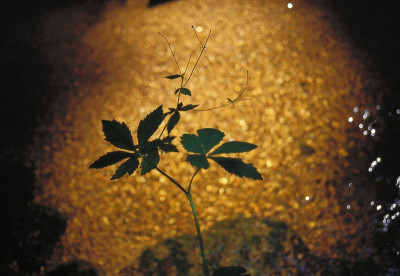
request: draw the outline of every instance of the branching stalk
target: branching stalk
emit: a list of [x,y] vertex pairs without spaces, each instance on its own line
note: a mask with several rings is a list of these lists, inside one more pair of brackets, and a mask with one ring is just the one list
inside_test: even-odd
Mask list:
[[197,60],[196,61],[196,62],[188,78],[182,87],[185,87],[186,85],[189,81],[199,61],[206,47],[208,41],[211,34],[211,30],[210,30],[206,40],[204,44],[204,46],[202,46],[202,49],[200,54]]
[[169,47],[169,49],[174,59],[175,63],[177,66],[180,74],[182,74],[179,66],[175,56],[173,52],[170,44],[167,38],[159,32],[157,33],[164,38],[167,42]]

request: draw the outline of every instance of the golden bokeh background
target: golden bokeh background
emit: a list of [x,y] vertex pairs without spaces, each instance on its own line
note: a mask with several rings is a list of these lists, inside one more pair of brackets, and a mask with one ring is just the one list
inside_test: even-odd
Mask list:
[[[218,221],[238,217],[265,217],[286,222],[315,254],[335,258],[350,258],[366,253],[370,233],[365,206],[350,200],[348,210],[343,199],[352,199],[352,190],[348,188],[348,180],[367,164],[358,154],[366,141],[347,120],[354,106],[369,105],[370,100],[362,91],[371,84],[364,64],[358,60],[334,15],[319,5],[306,1],[293,1],[293,8],[288,9],[287,2],[278,0],[270,1],[176,1],[148,8],[145,1],[130,0],[123,4],[109,3],[96,21],[82,8],[69,8],[44,18],[41,39],[45,42],[48,61],[55,65],[54,81],[65,84],[65,92],[54,104],[51,124],[43,125],[38,131],[49,135],[38,135],[32,148],[32,158],[35,162],[37,182],[41,188],[36,197],[36,202],[54,207],[69,218],[67,228],[52,258],[53,264],[79,259],[101,266],[108,274],[113,275],[134,261],[148,245],[182,234],[196,234],[189,204],[184,194],[156,171],[143,177],[138,174],[115,181],[109,181],[116,167],[100,170],[88,170],[89,165],[100,156],[113,148],[104,140],[101,128],[101,119],[124,121],[134,133],[140,120],[162,103],[165,109],[176,104],[174,92],[179,84],[162,77],[178,72],[165,41],[158,32],[168,37],[181,68],[185,66],[190,54],[192,67],[200,51],[200,45],[191,28],[193,24],[202,40],[212,30],[208,45],[188,86],[193,97],[182,96],[183,104],[200,104],[201,109],[217,106],[238,95],[246,81],[246,70],[249,74],[248,87],[241,102],[209,112],[186,112],[172,135],[178,136],[207,127],[218,128],[226,134],[225,138],[251,142],[258,145],[258,149],[244,155],[245,161],[253,163],[263,177],[263,181],[240,179],[214,166],[196,176],[192,191],[203,232]],[[194,170],[184,159],[183,147],[179,146],[182,153],[163,155],[159,166],[182,183],[188,183]]]

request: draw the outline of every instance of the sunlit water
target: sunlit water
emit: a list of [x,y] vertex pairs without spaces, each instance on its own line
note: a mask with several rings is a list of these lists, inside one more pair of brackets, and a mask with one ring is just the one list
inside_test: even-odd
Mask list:
[[[41,132],[50,134],[45,139],[37,138],[31,156],[35,160],[37,181],[42,190],[36,197],[37,202],[55,207],[69,218],[67,229],[53,257],[53,263],[79,259],[101,266],[107,273],[114,274],[132,263],[148,245],[182,234],[196,234],[188,202],[184,195],[164,177],[155,172],[143,177],[137,174],[114,181],[109,180],[115,169],[89,170],[89,165],[100,156],[112,149],[104,140],[101,128],[101,118],[125,121],[133,132],[142,118],[162,103],[165,108],[175,106],[174,92],[179,83],[162,78],[177,71],[167,45],[158,32],[169,38],[179,64],[184,67],[190,55],[192,67],[201,47],[191,28],[193,24],[202,40],[212,30],[209,43],[189,85],[193,97],[183,97],[184,103],[200,104],[202,108],[215,107],[239,95],[249,71],[249,85],[243,96],[245,100],[215,111],[185,113],[173,134],[194,133],[197,128],[216,127],[226,134],[225,138],[251,142],[259,147],[245,156],[245,160],[254,164],[263,176],[263,181],[241,179],[215,167],[199,174],[192,186],[203,232],[219,221],[239,217],[263,217],[287,223],[316,256],[351,260],[356,256],[361,258],[370,254],[373,226],[367,217],[373,203],[370,194],[358,195],[353,183],[363,182],[361,172],[369,168],[373,170],[382,161],[378,155],[371,163],[362,149],[377,131],[367,120],[378,111],[364,90],[374,82],[367,74],[367,67],[356,58],[333,16],[319,7],[298,0],[290,3],[282,1],[229,1],[202,1],[178,1],[150,8],[138,1],[129,1],[123,5],[109,5],[97,22],[90,25],[88,15],[81,9],[69,9],[52,15],[44,20],[42,39],[50,63],[55,64],[54,82],[64,83],[67,88],[54,107],[52,123],[42,127]],[[194,170],[184,161],[185,153],[163,155],[160,167],[183,183],[188,183]]]

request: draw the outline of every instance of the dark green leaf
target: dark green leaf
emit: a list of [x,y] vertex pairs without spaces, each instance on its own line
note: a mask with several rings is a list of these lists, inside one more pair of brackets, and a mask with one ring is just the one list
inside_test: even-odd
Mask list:
[[250,151],[256,148],[257,146],[253,144],[245,142],[233,141],[231,141],[223,144],[210,154],[210,156],[213,155],[224,153],[238,153]]
[[164,137],[161,141],[163,143],[169,143],[173,141],[176,137],[177,136],[168,136]]
[[151,152],[159,150],[158,149],[158,148],[162,143],[160,139],[154,139],[156,140],[149,141],[142,147],[141,152],[143,154],[147,154]]
[[159,149],[165,152],[179,152],[176,146],[172,144],[166,143],[168,144],[161,144],[159,145]]
[[179,91],[180,89],[180,93],[186,95],[191,96],[191,91],[189,89],[185,88],[180,88]]
[[213,272],[212,276],[241,276],[247,271],[246,268],[239,266],[231,266],[229,267],[223,267],[219,268]]
[[193,109],[197,107],[199,105],[194,105],[191,104],[184,106],[179,109],[178,107],[178,110],[184,111],[188,111]]
[[132,137],[131,133],[129,129],[124,122],[120,123],[119,122],[115,120],[111,121],[106,120],[102,120],[103,132],[105,136],[105,140],[109,142],[113,145],[119,148],[129,150],[134,150],[134,146]]
[[199,141],[203,148],[206,154],[208,152],[223,139],[224,135],[225,134],[217,129],[208,128],[204,128],[206,129],[201,129],[197,131],[198,133],[198,137]]
[[131,157],[125,162],[120,165],[113,176],[112,176],[111,180],[119,179],[120,178],[127,173],[130,175],[138,168],[139,162],[137,157]]
[[193,134],[183,134],[181,137],[181,143],[186,150],[190,152],[202,154],[204,155],[205,153],[197,136]]
[[253,165],[244,163],[240,158],[215,157],[208,157],[211,159],[215,161],[222,167],[227,171],[240,177],[247,177],[249,178],[262,180],[262,176],[261,176]]
[[132,154],[127,152],[121,151],[113,151],[115,152],[110,152],[102,156],[98,159],[92,164],[91,164],[89,168],[93,168],[98,169],[113,165],[121,161],[122,160],[132,156]]
[[175,90],[174,94],[177,94],[180,90],[180,88],[179,88]]
[[143,156],[143,159],[141,165],[141,175],[143,175],[149,172],[153,169],[154,169],[154,166],[157,166],[160,160],[160,157],[158,151],[153,151]]
[[147,141],[155,132],[163,121],[163,114],[162,105],[156,109],[149,114],[147,115],[145,119],[140,121],[138,128],[137,136],[138,138],[139,148],[140,150]]
[[210,166],[208,161],[206,157],[203,155],[195,155],[189,154],[186,159],[191,165],[196,167],[206,169]]
[[177,110],[180,110],[182,108],[183,104],[184,103],[180,102],[177,107]]
[[169,120],[168,119],[167,128],[168,134],[172,131],[175,126],[176,126],[180,119],[180,115],[179,111],[175,111],[171,116]]
[[174,74],[172,75],[167,76],[164,78],[171,79],[175,79],[180,78],[183,76],[179,74]]

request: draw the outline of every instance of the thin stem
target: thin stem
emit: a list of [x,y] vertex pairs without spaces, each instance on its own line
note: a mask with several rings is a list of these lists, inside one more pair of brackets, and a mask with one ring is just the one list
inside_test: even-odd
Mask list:
[[191,189],[192,181],[193,183],[194,178],[198,172],[199,172],[200,168],[197,168],[197,169],[193,175],[190,181],[188,188],[188,193],[190,193]]
[[202,49],[200,54],[190,74],[188,78],[183,86],[184,88],[189,81],[199,61],[206,47],[208,41],[211,34],[211,30],[210,30],[207,38],[204,44],[204,46],[202,46]]
[[187,66],[186,64],[185,70],[182,75],[184,75],[185,74],[187,70],[191,59],[191,55],[190,54],[188,61]]
[[175,56],[173,52],[170,44],[167,38],[159,32],[157,33],[164,38],[167,42],[169,47],[169,49],[174,59],[175,63],[177,66],[180,74],[182,75],[181,71]]
[[208,265],[207,267],[205,252],[200,227],[198,220],[197,214],[196,212],[194,203],[190,193],[189,191],[187,194],[188,199],[189,199],[192,210],[193,215],[195,223],[198,236],[199,243],[200,245],[201,253],[203,264],[203,268],[204,274],[205,276],[209,276]]
[[227,106],[231,104],[233,104],[238,101],[249,100],[251,101],[251,99],[247,99],[239,100],[240,98],[243,94],[247,88],[248,86],[248,72],[247,70],[246,82],[244,87],[238,96],[233,100],[232,100],[228,98],[228,103],[224,104],[221,105],[216,107],[204,109],[195,109],[192,111],[208,111],[218,109]]
[[191,27],[193,30],[196,36],[202,47],[204,47],[202,42],[198,36],[198,35],[193,25]]
[[143,155],[139,153],[140,158],[141,157],[147,162],[155,169],[159,172],[166,177],[174,184],[180,189],[181,189],[187,196],[188,192],[187,190],[183,188],[183,186],[179,184],[179,183],[166,173],[160,169],[155,165],[144,157]]

